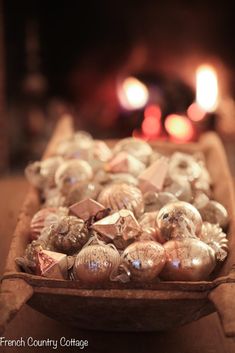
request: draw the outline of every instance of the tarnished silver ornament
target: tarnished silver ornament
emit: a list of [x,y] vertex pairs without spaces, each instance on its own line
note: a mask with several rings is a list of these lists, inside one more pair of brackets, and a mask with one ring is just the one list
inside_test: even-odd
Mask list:
[[130,273],[131,280],[141,282],[145,282],[150,281],[156,278],[161,271],[164,266],[166,259],[166,255],[163,246],[156,242],[152,241],[139,241],[133,243],[127,247],[124,251],[122,255],[123,262],[122,265],[125,266]]
[[214,250],[209,246],[200,240],[196,238],[185,238],[180,240],[171,240],[165,243],[163,246],[166,252],[166,263],[162,272],[160,276],[164,279],[170,281],[197,281],[206,280],[211,273],[215,267],[216,263]]
[[117,269],[120,263],[120,256],[118,251],[113,247],[109,245],[104,245],[98,244],[96,245],[90,245],[85,247],[80,251],[76,257],[73,269],[74,278],[80,281],[85,284],[92,284],[94,285],[99,284],[103,284],[107,282],[111,279],[112,275]]
[[174,202],[168,204],[162,208],[159,212],[156,220],[158,228],[159,228],[163,237],[167,240],[171,239],[175,237],[192,237],[201,233],[202,221],[200,214],[196,208],[192,205],[188,203],[182,201],[178,201]]

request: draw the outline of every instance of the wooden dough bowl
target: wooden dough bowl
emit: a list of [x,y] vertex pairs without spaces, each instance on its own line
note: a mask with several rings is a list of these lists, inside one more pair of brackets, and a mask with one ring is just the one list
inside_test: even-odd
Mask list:
[[[15,263],[15,258],[22,255],[29,240],[29,227],[32,216],[40,207],[38,190],[31,187],[21,210],[15,232],[13,237],[1,286],[0,301],[0,331],[4,331],[6,325],[26,302],[35,309],[55,319],[83,329],[119,331],[154,331],[167,330],[196,320],[217,310],[225,332],[226,336],[235,336],[235,208],[233,184],[222,143],[215,133],[205,133],[197,143],[177,144],[166,142],[153,142],[152,147],[171,152],[175,150],[190,152],[200,151],[204,153],[207,165],[214,184],[214,197],[226,207],[229,213],[230,223],[228,235],[230,252],[227,259],[208,281],[192,282],[163,282],[155,283],[143,288],[139,285],[113,283],[101,288],[91,288],[81,287],[77,281],[56,280],[28,274],[21,272]],[[56,144],[73,133],[73,125],[70,117],[64,117],[59,122],[52,138],[44,155],[44,159],[53,154]]]

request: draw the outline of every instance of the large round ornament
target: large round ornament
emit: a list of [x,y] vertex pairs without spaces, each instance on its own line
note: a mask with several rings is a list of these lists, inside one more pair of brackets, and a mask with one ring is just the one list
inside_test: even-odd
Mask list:
[[215,253],[213,249],[209,246],[200,240],[196,238],[185,238],[180,240],[171,240],[167,242],[163,245],[165,249],[167,258],[166,263],[162,272],[161,273],[161,277],[166,280],[173,281],[197,281],[206,280],[213,270],[216,264]]
[[200,233],[202,225],[202,220],[200,214],[196,208],[192,205],[188,203],[181,201],[172,202],[163,207],[159,212],[156,220],[158,228],[159,228],[163,237],[167,240],[172,238],[181,236],[182,237],[188,237],[197,235]]
[[118,268],[120,261],[120,256],[117,250],[113,247],[109,245],[96,244],[94,245],[90,245],[85,247],[80,251],[76,257],[73,269],[74,278],[81,281],[85,284],[101,284],[109,281],[114,271]]
[[123,260],[123,264],[127,269],[130,274],[131,280],[143,282],[150,281],[157,277],[160,272],[164,266],[166,259],[165,251],[162,245],[154,241],[139,241],[133,243],[127,247],[124,251],[122,255]]
[[104,187],[104,188],[100,193],[97,200],[105,207],[114,210],[128,209],[128,210],[132,211],[137,218],[144,212],[144,206],[143,197],[141,191],[136,187],[134,185],[122,183],[114,183]]

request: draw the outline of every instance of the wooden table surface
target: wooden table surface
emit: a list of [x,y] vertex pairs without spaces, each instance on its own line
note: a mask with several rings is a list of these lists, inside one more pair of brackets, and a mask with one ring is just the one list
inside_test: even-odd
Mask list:
[[[36,340],[49,339],[59,340],[63,336],[69,339],[75,338],[78,339],[88,340],[88,346],[83,349],[84,352],[94,353],[98,352],[105,353],[137,353],[146,352],[151,353],[155,352],[166,353],[235,353],[235,341],[225,338],[221,329],[217,314],[210,315],[198,321],[177,329],[171,331],[160,333],[115,333],[79,330],[68,327],[45,316],[37,312],[26,305],[7,327],[4,336],[8,339],[16,339],[32,337]],[[0,193],[1,197],[0,210],[0,275],[2,274],[11,239],[11,235],[15,226],[18,212],[23,200],[28,187],[26,182],[22,176],[11,176],[11,177],[0,179]],[[77,348],[70,348],[66,349],[61,347],[55,350],[51,347],[37,348],[24,347],[18,348],[8,347],[8,348],[1,346],[0,353],[9,352],[13,353],[24,352],[50,352],[81,351]]]

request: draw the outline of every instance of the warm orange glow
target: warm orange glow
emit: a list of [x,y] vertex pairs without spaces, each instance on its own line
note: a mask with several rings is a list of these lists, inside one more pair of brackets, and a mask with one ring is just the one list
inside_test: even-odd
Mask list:
[[196,74],[196,100],[200,107],[206,111],[211,112],[215,110],[217,106],[218,100],[218,85],[217,74],[215,70],[212,66],[206,65],[202,65],[197,69]]
[[128,77],[119,85],[118,90],[118,96],[120,103],[122,107],[128,110],[133,110],[143,108],[146,104],[148,100],[149,96],[149,93],[147,88],[146,85],[134,77]]
[[196,102],[195,102],[191,104],[187,110],[187,114],[189,118],[193,121],[197,122],[202,120],[205,116],[206,115],[206,111],[199,106]]
[[161,120],[160,122],[161,116],[161,110],[159,106],[157,105],[150,105],[145,108],[144,115],[144,119],[141,126],[143,134],[148,138],[151,139],[157,138],[156,137],[160,134],[161,130]]
[[142,130],[144,134],[150,138],[157,137],[159,134],[161,130],[161,123],[159,119],[154,118],[150,117],[152,118],[143,119],[145,120],[142,123]]
[[182,116],[175,114],[170,114],[172,115],[168,115],[165,121],[165,127],[168,133],[176,140],[184,142],[188,141],[192,139],[194,135],[194,131],[193,126],[190,120],[183,116]]
[[160,105],[151,104],[153,105],[149,105],[145,108],[144,115],[145,119],[152,117],[157,118],[155,119],[160,119],[161,117],[161,110],[159,106]]

